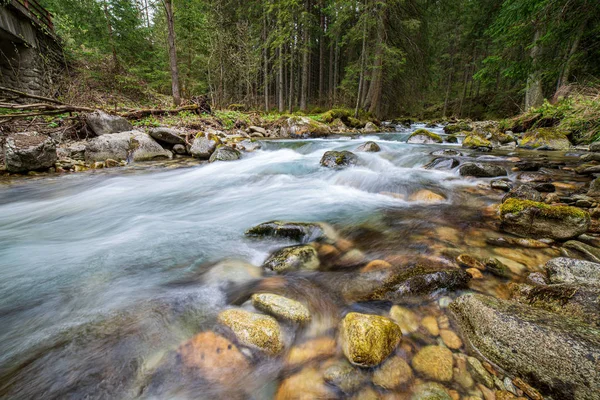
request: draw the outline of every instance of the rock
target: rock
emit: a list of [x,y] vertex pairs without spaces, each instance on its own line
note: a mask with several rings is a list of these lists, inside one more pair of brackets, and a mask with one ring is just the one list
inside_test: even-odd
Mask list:
[[592,399],[596,394],[596,389],[600,384],[600,371],[597,367],[597,362],[600,358],[600,330],[565,317],[529,306],[477,294],[465,294],[456,299],[450,307],[462,331],[470,346],[511,375],[523,376],[550,399]]
[[347,252],[334,262],[334,267],[341,268],[346,268],[356,266],[364,263],[365,259],[364,253],[358,249],[352,249]]
[[501,237],[497,238],[486,238],[486,243],[494,246],[509,247],[518,246],[516,247],[535,248],[548,248],[549,244],[544,242],[532,239],[522,238],[518,238]]
[[538,202],[514,199],[509,199],[500,206],[501,228],[505,231],[523,237],[544,238],[548,238],[556,240],[564,240],[581,235],[587,231],[590,225],[590,217],[588,213],[577,208],[568,206],[553,206]]
[[247,346],[261,350],[270,355],[278,355],[283,349],[283,340],[281,331],[279,325],[275,319],[269,316],[254,313],[241,309],[228,309],[218,314],[218,321],[222,324],[231,329],[240,343]]
[[358,392],[353,395],[349,400],[384,400],[384,398],[381,393],[380,393],[371,387],[370,386],[366,386]]
[[389,358],[374,372],[372,381],[374,385],[381,387],[388,390],[392,390],[400,387],[412,381],[413,377],[412,369],[404,359],[398,356],[394,356]]
[[366,266],[361,269],[361,272],[366,272],[378,270],[383,269],[392,268],[391,264],[384,260],[374,260],[369,262]]
[[452,158],[447,158],[439,157],[441,158],[436,158],[422,167],[426,169],[443,170],[450,170],[456,168],[460,163],[458,159]]
[[209,138],[200,135],[195,138],[193,143],[190,149],[190,154],[196,158],[205,160],[209,159],[214,152],[218,144],[220,144],[220,140],[216,136],[212,136]]
[[85,160],[85,156],[86,144],[84,143],[76,143],[71,145],[66,149],[68,153],[68,158],[70,158],[74,160],[84,161]]
[[[410,295],[427,295],[440,290],[454,290],[467,287],[468,283],[471,278],[469,274],[458,268],[427,267],[418,265],[404,270],[393,278],[399,283],[388,288],[382,284],[377,291],[371,295],[371,300],[383,300],[396,301]],[[389,290],[384,293],[387,288]]]
[[50,137],[35,134],[33,131],[32,133],[19,133],[8,136],[4,145],[4,157],[7,171],[15,173],[46,169],[54,166],[57,160],[56,146]]
[[408,198],[409,201],[416,201],[428,203],[437,203],[445,201],[447,199],[441,195],[425,189],[423,189],[418,191],[411,194]]
[[186,147],[183,145],[179,144],[175,144],[173,147],[173,152],[176,154],[183,155],[187,153]]
[[456,350],[460,349],[462,346],[462,342],[461,340],[456,333],[450,330],[446,329],[442,329],[441,331],[440,329],[440,338],[441,336],[443,342],[447,347],[451,349]]
[[260,268],[241,260],[227,259],[217,263],[208,270],[203,276],[203,283],[208,284],[219,284],[228,283],[243,284],[260,278],[262,270]]
[[239,159],[241,155],[239,151],[233,148],[226,146],[219,146],[212,154],[209,159],[209,162],[222,161],[234,161]]
[[480,361],[476,358],[472,357],[467,357],[467,367],[468,371],[476,381],[484,385],[489,388],[494,388],[494,382],[492,377],[488,371],[484,367]]
[[485,270],[485,265],[480,261],[474,257],[468,254],[460,254],[456,259],[458,265],[464,268],[475,268],[479,270]]
[[264,136],[267,136],[267,130],[261,127],[253,126],[249,126],[249,128],[248,128],[250,132],[255,132],[259,133]]
[[573,259],[564,257],[560,257],[549,260],[546,264],[545,268],[549,281],[554,284],[563,283],[584,283],[600,285],[600,263],[596,263],[588,261]]
[[133,126],[124,118],[119,116],[110,115],[102,111],[97,111],[86,115],[85,119],[88,127],[98,136],[130,131],[133,130]]
[[453,371],[453,380],[459,384],[463,389],[469,389],[474,386],[474,381],[471,375],[468,371],[467,366],[467,357],[463,354],[456,353],[454,356],[456,366]]
[[523,184],[509,191],[503,198],[503,202],[511,198],[519,199],[524,200],[529,200],[538,202],[542,202],[542,196],[539,192],[529,185]]
[[375,315],[363,314],[352,312],[345,316],[341,323],[340,332],[342,347],[344,354],[352,364],[364,367],[372,367],[380,364],[392,353],[401,341],[402,333],[400,327],[390,319]]
[[448,393],[445,387],[437,383],[433,382],[428,382],[417,385],[413,390],[413,393],[410,400],[453,400],[451,396]]
[[299,372],[283,380],[280,385],[274,397],[275,400],[299,400],[320,399],[324,400],[329,399],[337,399],[336,393],[326,385],[322,375],[316,368],[308,367],[303,369]]
[[407,143],[412,144],[427,144],[442,143],[443,141],[440,136],[425,129],[418,129],[410,135],[407,140]]
[[450,143],[457,144],[458,142],[458,137],[455,135],[449,135],[444,138],[446,143]]
[[199,373],[201,377],[213,383],[226,384],[250,373],[250,364],[246,358],[239,350],[236,345],[225,338],[213,332],[208,331],[198,334],[191,339],[181,345],[177,350],[177,356],[183,366],[195,372]]
[[111,159],[106,159],[105,162],[105,168],[111,168],[120,166],[120,164],[118,161]]
[[265,236],[291,239],[306,243],[314,241],[332,243],[338,239],[338,235],[330,225],[323,223],[309,223],[281,221],[269,221],[250,228],[244,233],[248,236],[259,237],[265,237]]
[[311,315],[306,306],[299,302],[279,295],[267,293],[262,293],[258,294],[254,294],[251,298],[253,306],[257,309],[273,316],[276,318],[301,324],[310,321]]
[[237,148],[247,152],[253,152],[262,148],[262,145],[258,142],[253,140],[249,140],[247,139],[237,143]]
[[505,176],[507,175],[507,171],[502,167],[497,165],[482,163],[464,163],[460,168],[458,173],[462,176],[468,176],[484,178],[490,177]]
[[550,182],[552,178],[548,175],[543,173],[531,172],[525,172],[520,174],[516,177],[521,181],[531,183],[541,183]]
[[421,320],[421,324],[431,336],[438,336],[439,334],[439,328],[438,323],[436,318],[432,316],[426,316]]
[[544,164],[532,161],[520,161],[515,164],[516,168],[517,168],[521,171],[527,171],[529,172],[534,171],[538,171],[543,165]]
[[453,359],[452,352],[448,349],[444,347],[435,345],[430,345],[422,348],[414,357],[412,361],[412,365],[415,370],[426,377],[437,381],[448,382],[452,380],[453,374]]
[[556,187],[551,183],[541,183],[533,185],[535,186],[532,187],[539,192],[546,193],[552,193],[556,191]]
[[315,270],[319,268],[320,262],[316,251],[313,247],[306,245],[300,245],[298,246],[292,246],[283,248],[275,252],[267,259],[263,265],[264,268],[280,273],[297,270]]
[[365,133],[374,133],[379,132],[379,128],[372,122],[367,122],[364,127],[363,130]]
[[563,248],[574,250],[579,254],[583,255],[583,258],[596,263],[600,262],[600,249],[578,241],[571,240],[564,243]]
[[357,147],[355,151],[366,152],[378,152],[381,150],[380,146],[376,143],[372,141],[369,141]]
[[314,339],[302,343],[291,348],[286,358],[285,364],[287,367],[294,368],[312,361],[331,357],[335,355],[337,346],[335,340],[329,337],[322,337]]
[[452,134],[464,131],[468,132],[473,131],[473,126],[472,126],[466,122],[457,122],[459,123],[449,124],[444,127],[444,132],[447,134]]
[[131,134],[131,142],[130,142],[133,161],[151,161],[161,159],[171,159],[173,154],[169,151],[164,149],[157,142],[144,132],[136,131],[132,131]]
[[556,128],[536,128],[526,132],[519,142],[519,147],[529,149],[561,150],[568,150],[571,145],[567,137],[567,132],[564,132]]
[[294,116],[289,118],[283,122],[280,130],[280,134],[282,137],[301,138],[311,138],[327,136],[331,133],[329,127],[322,123],[313,120],[307,117]]
[[512,275],[510,268],[497,259],[495,258],[488,258],[484,260],[485,271],[490,273],[501,278],[510,278]]
[[506,192],[509,192],[513,187],[513,186],[512,182],[511,182],[506,179],[497,179],[499,180],[495,180],[491,181],[490,185],[492,189],[499,190]]
[[409,334],[414,332],[418,330],[419,326],[419,319],[416,314],[407,308],[397,305],[393,305],[390,310],[390,316],[398,325],[401,329],[403,334]]
[[597,141],[590,144],[589,148],[591,152],[600,152],[600,141]]
[[320,165],[330,168],[334,168],[352,166],[356,165],[358,162],[358,157],[354,154],[348,151],[326,151],[320,161]]
[[176,129],[165,127],[159,127],[150,129],[149,134],[152,138],[160,142],[174,145],[178,144],[185,145],[186,143],[183,137],[184,133]]
[[337,388],[347,394],[352,393],[358,390],[368,382],[369,376],[363,371],[353,366],[345,360],[341,360],[336,362],[325,370],[323,375],[325,382]]
[[463,154],[459,151],[452,149],[445,149],[441,150],[437,150],[430,153],[430,154],[434,156],[456,157],[463,156]]
[[89,141],[85,151],[85,158],[87,162],[102,161],[109,159],[117,161],[123,161],[127,160],[131,146],[131,132],[123,132],[104,135],[94,138]]
[[486,148],[491,149],[493,144],[479,133],[474,133],[466,136],[463,141],[462,147],[466,148],[475,149]]

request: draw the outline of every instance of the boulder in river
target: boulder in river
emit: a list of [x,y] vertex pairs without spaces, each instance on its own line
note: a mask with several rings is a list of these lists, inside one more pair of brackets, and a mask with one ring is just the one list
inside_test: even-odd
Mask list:
[[462,332],[464,338],[473,349],[512,375],[523,377],[528,383],[537,388],[548,398],[555,400],[563,399],[586,400],[597,398],[597,389],[600,385],[600,370],[597,365],[600,358],[600,330],[589,325],[583,324],[567,317],[526,305],[510,301],[506,301],[478,294],[467,294],[459,297],[451,304],[450,308]]
[[280,131],[280,135],[283,137],[299,138],[320,137],[326,136],[330,134],[330,128],[324,124],[307,117],[294,116],[285,120],[282,124]]
[[407,143],[412,144],[429,144],[442,143],[443,139],[438,135],[432,132],[425,129],[418,129],[411,134],[407,140]]
[[313,241],[326,242],[334,243],[338,238],[337,232],[329,225],[325,223],[309,223],[299,222],[277,221],[269,221],[250,228],[244,233],[248,236],[257,237],[264,237],[266,236],[291,239],[306,243]]
[[198,135],[194,140],[190,149],[190,153],[193,157],[204,160],[208,160],[215,150],[217,146],[221,143],[219,137],[212,135],[210,137],[206,137],[202,135]]
[[6,169],[10,172],[25,172],[35,170],[46,169],[54,166],[57,160],[56,146],[50,137],[46,136],[38,135],[34,132],[29,133],[21,133],[13,134],[7,137],[4,147],[4,154]]
[[582,260],[563,257],[559,257],[550,260],[546,263],[545,268],[548,278],[551,283],[586,283],[598,285],[600,286],[600,263],[598,263]]
[[96,111],[86,115],[85,121],[88,127],[98,136],[129,131],[133,130],[133,126],[124,118],[120,116],[112,115],[106,113],[102,111]]
[[483,178],[502,176],[508,175],[506,169],[498,165],[486,163],[474,163],[470,162],[464,164],[460,167],[459,172],[461,176],[467,176]]
[[367,133],[374,133],[379,132],[379,127],[372,122],[370,122],[370,121],[366,123],[364,128],[363,129],[364,132]]
[[340,331],[343,353],[352,364],[364,367],[372,367],[380,364],[393,352],[400,342],[403,334],[397,324],[390,319],[382,316],[351,312],[345,316],[341,323]]
[[185,145],[186,143],[183,137],[184,133],[181,131],[173,128],[163,127],[158,127],[150,129],[149,134],[152,138],[160,142],[172,145],[180,144]]
[[298,270],[314,270],[318,269],[320,262],[316,251],[314,247],[307,245],[301,245],[297,246],[289,246],[276,251],[264,262],[263,267],[272,271],[280,273]]
[[283,336],[279,325],[273,317],[251,312],[241,309],[229,309],[221,312],[218,316],[218,321],[229,328],[233,332],[240,343],[247,346],[259,349],[270,355],[278,355],[283,349]]
[[353,166],[358,163],[358,157],[354,153],[347,151],[326,151],[320,161],[320,165],[330,168],[337,168],[342,167]]
[[590,217],[588,213],[578,208],[567,206],[553,206],[543,203],[526,200],[521,200],[512,198],[504,202],[500,207],[501,227],[504,231],[523,237],[542,238],[548,238],[556,240],[566,240],[580,235],[586,232],[590,225]]
[[258,293],[251,296],[252,303],[255,308],[261,311],[271,315],[279,319],[299,323],[305,323],[311,320],[311,316],[310,312],[306,306],[299,302],[276,294],[266,293]]
[[524,184],[511,189],[503,198],[503,202],[511,198],[519,199],[524,200],[529,200],[538,202],[542,202],[542,196],[540,192],[539,192],[529,185]]
[[442,157],[438,157],[433,160],[427,164],[422,167],[426,169],[443,170],[449,170],[453,169],[461,163],[456,158]]
[[381,150],[380,146],[376,143],[372,141],[369,141],[365,143],[356,148],[356,151],[365,152],[378,152]]
[[468,132],[473,131],[473,126],[472,126],[466,122],[457,122],[459,123],[449,124],[444,127],[444,132],[447,134],[454,134],[462,131],[466,131]]
[[239,151],[231,147],[225,146],[219,146],[212,154],[209,159],[209,162],[222,161],[234,161],[239,159],[241,155]]
[[496,190],[500,190],[505,192],[509,192],[513,187],[513,183],[509,180],[506,178],[502,178],[500,179],[492,180],[490,183],[491,188]]
[[528,149],[561,150],[568,150],[571,145],[567,137],[567,133],[557,128],[537,128],[527,131],[519,142],[519,147]]
[[103,135],[89,140],[85,152],[85,157],[86,161],[103,161],[109,159],[119,161],[123,161],[127,160],[130,151],[131,141],[131,132],[123,132],[107,135]]
[[132,131],[130,143],[132,157],[133,161],[150,161],[162,159],[172,159],[172,154],[170,151],[165,149],[156,142],[152,137],[145,133],[140,131]]
[[473,149],[484,148],[492,148],[492,143],[488,140],[482,135],[478,133],[471,133],[466,136],[463,141],[462,147],[467,148]]

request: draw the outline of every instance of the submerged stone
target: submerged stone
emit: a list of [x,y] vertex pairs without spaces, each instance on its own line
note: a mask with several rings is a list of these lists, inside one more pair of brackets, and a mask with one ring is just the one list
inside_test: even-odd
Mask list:
[[436,158],[427,164],[422,167],[426,169],[443,170],[450,170],[456,168],[460,164],[459,160],[454,158],[444,157]]
[[332,242],[338,239],[338,235],[330,225],[323,223],[308,223],[298,222],[276,221],[269,221],[253,227],[247,230],[245,234],[248,236],[262,237],[267,236],[293,239],[306,243],[313,241],[321,241]]
[[253,294],[251,298],[254,307],[259,310],[269,314],[277,318],[297,323],[305,323],[311,320],[310,312],[306,306],[299,302],[279,295],[267,293]]
[[315,270],[319,268],[320,264],[317,252],[312,246],[306,245],[300,245],[298,246],[291,246],[283,248],[275,252],[267,259],[263,265],[264,268],[280,273],[298,270]]
[[413,368],[419,373],[430,379],[445,382],[451,381],[453,376],[453,358],[452,353],[448,348],[434,345],[430,345],[422,348],[414,357],[412,361]]
[[413,377],[413,373],[409,364],[402,358],[398,356],[394,356],[389,358],[374,372],[372,381],[374,385],[381,387],[388,390],[393,390],[412,381]]
[[529,185],[524,184],[514,188],[507,193],[503,198],[503,202],[511,198],[541,202],[542,200],[542,196],[540,192],[539,192]]
[[506,176],[507,172],[505,168],[497,165],[484,163],[465,163],[460,167],[459,172],[461,176],[467,176],[484,178],[502,176]]
[[240,343],[263,351],[270,355],[278,355],[283,349],[283,340],[281,331],[279,325],[275,319],[269,316],[250,312],[242,309],[229,309],[221,312],[218,316],[218,321],[222,324],[230,328]]
[[445,387],[435,382],[428,382],[417,385],[413,390],[413,393],[410,399],[413,400],[453,400],[451,396],[448,393]]
[[324,372],[323,376],[325,381],[329,384],[336,387],[343,392],[347,394],[352,393],[360,389],[368,381],[369,377],[364,371],[352,365],[344,360],[340,360],[327,368]]

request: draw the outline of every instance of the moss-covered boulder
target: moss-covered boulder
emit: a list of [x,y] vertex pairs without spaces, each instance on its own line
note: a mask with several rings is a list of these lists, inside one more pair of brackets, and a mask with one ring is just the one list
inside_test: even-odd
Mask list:
[[597,365],[600,358],[600,330],[567,317],[512,301],[506,301],[478,294],[467,294],[459,297],[449,306],[462,332],[463,337],[473,349],[491,362],[504,370],[511,376],[521,376],[530,384],[539,389],[546,398],[555,400],[564,399],[593,399],[597,397],[597,389],[600,385],[600,370]]
[[464,164],[460,167],[459,172],[461,176],[467,176],[483,178],[488,178],[508,175],[506,169],[498,165],[486,163],[474,163],[470,162]]
[[284,346],[282,333],[279,325],[273,317],[251,312],[241,309],[229,309],[221,312],[218,316],[218,322],[230,328],[240,343],[247,346],[261,350],[270,355],[277,355],[282,351]]
[[343,353],[352,364],[364,367],[372,367],[380,364],[393,352],[400,342],[403,334],[397,324],[390,319],[380,316],[351,312],[345,316],[341,323],[340,331]]
[[291,246],[283,248],[275,252],[267,259],[263,265],[264,268],[280,273],[298,270],[316,270],[320,265],[320,263],[317,252],[314,247],[307,245],[300,245],[298,246]]
[[376,143],[372,141],[369,141],[365,143],[356,148],[356,151],[365,152],[378,152],[381,150],[380,146]]
[[588,213],[578,208],[567,206],[552,206],[544,203],[511,198],[504,202],[500,207],[501,227],[504,231],[523,237],[542,238],[550,238],[556,240],[566,240],[580,235],[586,232],[590,225],[590,217]]
[[270,221],[255,226],[247,230],[245,234],[251,237],[272,237],[292,239],[305,243],[315,241],[333,243],[338,239],[338,235],[333,227],[325,223],[310,223],[282,221]]
[[282,137],[299,138],[310,138],[327,136],[331,133],[330,128],[324,124],[307,117],[293,116],[284,121],[280,129],[280,134]]
[[461,122],[453,124],[449,124],[444,127],[444,132],[447,134],[454,134],[462,131],[466,131],[468,132],[473,131],[473,126],[465,122]]
[[478,133],[470,133],[463,139],[462,147],[467,148],[473,149],[482,148],[492,148],[492,142],[484,137],[484,136]]
[[241,153],[237,150],[231,147],[227,146],[219,146],[212,154],[209,159],[209,162],[222,161],[232,161],[237,160],[241,157]]
[[425,129],[418,129],[410,135],[407,140],[407,143],[414,144],[429,144],[442,143],[443,139],[438,135],[432,132]]
[[254,307],[259,310],[273,316],[278,319],[297,323],[305,323],[311,320],[311,316],[310,312],[306,306],[299,302],[279,295],[268,293],[260,293],[252,295],[251,300]]
[[332,168],[339,168],[356,165],[358,162],[358,157],[354,153],[347,151],[326,151],[320,160],[320,164],[325,167]]
[[536,128],[526,132],[519,142],[519,147],[528,149],[551,150],[567,150],[570,148],[571,144],[567,137],[568,132],[566,132],[556,128]]

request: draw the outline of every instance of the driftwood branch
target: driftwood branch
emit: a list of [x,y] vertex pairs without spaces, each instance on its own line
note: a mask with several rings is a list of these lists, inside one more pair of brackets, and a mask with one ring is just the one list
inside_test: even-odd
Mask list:
[[46,102],[47,102],[64,105],[62,104],[65,104],[55,99],[50,98],[36,95],[30,94],[17,90],[11,88],[3,87],[0,86],[0,91],[3,91],[15,94],[21,97],[29,98],[38,100],[42,100]]

